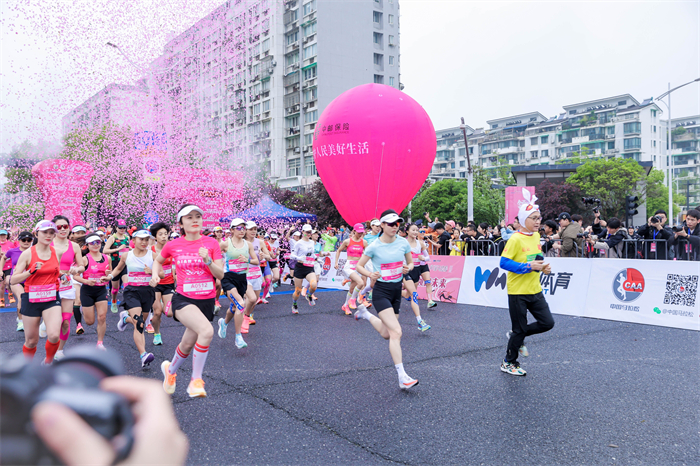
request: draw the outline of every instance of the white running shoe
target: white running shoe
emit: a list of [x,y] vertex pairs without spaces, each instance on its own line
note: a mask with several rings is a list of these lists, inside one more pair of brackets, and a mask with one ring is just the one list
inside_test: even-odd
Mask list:
[[400,379],[399,380],[399,385],[401,389],[406,390],[419,384],[418,380],[412,378],[408,376],[404,377],[406,378]]
[[218,321],[218,336],[223,339],[226,339],[227,325],[224,318],[219,318]]
[[125,321],[125,319],[130,316],[127,310],[123,311],[119,314],[119,320],[117,325],[119,331],[124,331],[127,325]]

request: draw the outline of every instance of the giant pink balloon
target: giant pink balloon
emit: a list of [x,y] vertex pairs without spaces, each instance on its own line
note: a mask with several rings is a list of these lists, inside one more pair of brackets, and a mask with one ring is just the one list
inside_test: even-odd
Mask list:
[[89,186],[94,172],[92,167],[89,163],[80,161],[63,159],[49,159],[36,164],[32,169],[38,189],[42,195],[45,205],[45,218],[50,219],[57,215],[65,215],[73,225],[79,225],[83,223],[81,212],[82,198]]
[[316,125],[313,146],[314,160],[320,177],[330,196],[343,218],[350,224],[361,222],[380,216],[382,211],[391,208],[400,213],[408,204],[427,178],[433,164],[436,153],[436,137],[433,125],[425,110],[413,99],[404,93],[392,87],[379,84],[365,84],[346,91],[331,102],[324,111]]

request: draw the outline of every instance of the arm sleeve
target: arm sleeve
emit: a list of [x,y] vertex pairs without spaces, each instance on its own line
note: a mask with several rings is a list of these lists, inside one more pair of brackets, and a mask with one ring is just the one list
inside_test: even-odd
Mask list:
[[516,262],[509,258],[502,256],[500,262],[500,267],[505,270],[518,274],[523,274],[530,273],[532,270],[530,264],[526,263],[522,263]]

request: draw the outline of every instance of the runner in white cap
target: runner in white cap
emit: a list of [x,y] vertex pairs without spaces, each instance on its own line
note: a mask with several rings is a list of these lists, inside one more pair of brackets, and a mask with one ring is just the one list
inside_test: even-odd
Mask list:
[[[396,234],[403,220],[394,210],[387,210],[381,216],[382,235],[366,248],[357,266],[357,271],[366,277],[377,280],[374,291],[374,297],[373,301],[378,317],[374,316],[364,306],[360,305],[355,315],[356,320],[363,319],[368,320],[382,337],[389,340],[389,350],[398,374],[400,389],[407,389],[418,384],[418,381],[408,376],[403,367],[400,341],[402,334],[401,326],[397,317],[401,305],[402,277],[414,268],[410,247],[407,241]],[[371,259],[375,272],[368,271],[365,266]]]
[[248,333],[250,325],[254,325],[253,313],[254,309],[258,302],[263,285],[263,272],[260,264],[270,257],[264,242],[257,237],[257,225],[253,220],[246,222],[246,241],[253,245],[254,254],[251,258],[255,257],[258,261],[257,265],[251,264],[248,269],[247,274],[247,281],[248,285],[246,293],[246,300],[245,311],[241,331],[244,334]]
[[294,231],[292,227],[287,234],[289,245],[288,264],[290,272],[282,278],[282,283],[288,279],[292,280],[292,284],[294,284],[294,271],[296,264],[296,260],[291,258],[291,252],[293,251],[296,244],[302,238],[302,234],[299,230]]
[[220,247],[216,240],[202,235],[203,210],[192,204],[182,206],[177,215],[177,221],[186,236],[167,243],[154,262],[153,273],[150,284],[154,287],[159,284],[163,261],[172,256],[177,270],[177,288],[169,309],[165,310],[167,315],[172,315],[175,320],[181,322],[186,328],[172,361],[164,361],[161,366],[164,377],[163,387],[167,393],[172,394],[176,388],[176,374],[178,369],[193,350],[192,376],[187,391],[190,397],[207,397],[202,376],[213,334],[211,322],[214,318],[215,294],[215,280],[224,278],[223,260]]
[[414,261],[414,268],[408,274],[404,275],[404,285],[407,296],[406,298],[410,303],[420,330],[424,332],[431,328],[421,316],[418,301],[418,294],[417,289],[418,283],[421,277],[421,269],[420,264],[428,260],[429,256],[426,247],[424,243],[417,241],[418,227],[414,224],[408,226],[406,239],[411,249],[411,255]]
[[316,257],[314,244],[311,240],[313,229],[310,224],[305,224],[302,228],[303,238],[296,242],[289,257],[296,262],[294,270],[294,278],[295,290],[293,294],[292,314],[299,314],[297,302],[302,290],[303,280],[306,279],[309,283],[309,289],[306,298],[310,306],[314,306],[315,302],[312,296],[316,289],[317,283],[314,268]]
[[[112,263],[112,268],[116,269],[121,257],[126,255],[129,251],[129,243],[130,239],[126,232],[127,228],[126,221],[120,218],[117,222],[117,232],[109,237],[105,243],[103,253],[110,255]],[[123,269],[120,274],[115,275],[111,283],[111,291],[112,295],[111,306],[111,310],[114,314],[118,312],[117,297],[122,280],[124,280],[128,270]]]

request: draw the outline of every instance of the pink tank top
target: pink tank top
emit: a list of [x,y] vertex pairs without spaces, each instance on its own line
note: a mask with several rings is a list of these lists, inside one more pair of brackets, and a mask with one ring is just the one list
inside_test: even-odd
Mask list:
[[364,240],[355,241],[351,237],[349,240],[349,244],[347,248],[347,253],[348,257],[358,257],[362,256],[364,249]]
[[[106,275],[106,271],[108,267],[109,263],[108,259],[106,255],[102,254],[103,261],[99,263],[95,261],[90,254],[87,255],[88,261],[88,265],[83,275],[83,279],[93,279],[97,280],[102,277]],[[100,282],[98,281],[97,286],[102,286],[106,285],[106,282]]]
[[59,267],[61,271],[68,271],[71,267],[75,261],[75,252],[73,248],[73,242],[68,240],[68,248],[61,258],[60,262]]

